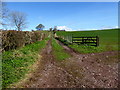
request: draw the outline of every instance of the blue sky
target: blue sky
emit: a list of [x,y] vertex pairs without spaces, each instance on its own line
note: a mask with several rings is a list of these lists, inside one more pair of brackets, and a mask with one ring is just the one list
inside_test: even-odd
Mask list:
[[58,26],[59,29],[74,30],[88,30],[97,29],[110,28],[114,28],[118,26],[118,3],[116,2],[7,2],[7,7],[12,11],[20,11],[26,13],[27,15],[28,28],[27,28],[23,30],[28,30],[35,29],[35,27],[39,24],[43,24],[45,27],[45,29],[49,29],[51,27]]

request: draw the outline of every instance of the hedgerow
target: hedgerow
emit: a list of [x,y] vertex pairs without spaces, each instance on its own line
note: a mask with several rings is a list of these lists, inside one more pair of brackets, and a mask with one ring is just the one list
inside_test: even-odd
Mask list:
[[37,41],[41,41],[42,40],[46,37],[46,33],[39,31],[20,31],[10,30],[8,31],[2,31],[2,51],[6,51],[14,49],[25,46],[25,45],[33,43]]

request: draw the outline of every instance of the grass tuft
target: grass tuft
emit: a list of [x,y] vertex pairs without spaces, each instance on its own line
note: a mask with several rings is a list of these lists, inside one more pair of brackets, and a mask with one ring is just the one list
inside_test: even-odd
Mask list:
[[70,55],[64,51],[63,47],[58,44],[54,38],[52,41],[53,53],[55,57],[56,60],[60,60],[60,61],[70,57]]

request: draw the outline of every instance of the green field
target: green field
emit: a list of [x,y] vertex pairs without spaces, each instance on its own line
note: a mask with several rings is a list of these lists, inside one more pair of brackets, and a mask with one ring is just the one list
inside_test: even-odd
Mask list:
[[69,36],[70,38],[71,36],[82,37],[82,36],[85,37],[94,36],[98,36],[99,38],[99,45],[98,47],[88,46],[84,46],[73,44],[75,45],[68,45],[81,53],[92,53],[97,52],[110,51],[114,51],[118,50],[118,30],[120,29],[112,29],[110,30],[101,30],[87,31],[70,31],[72,32],[68,31],[64,32],[65,31],[59,31],[57,32],[57,36],[61,36],[65,37]]

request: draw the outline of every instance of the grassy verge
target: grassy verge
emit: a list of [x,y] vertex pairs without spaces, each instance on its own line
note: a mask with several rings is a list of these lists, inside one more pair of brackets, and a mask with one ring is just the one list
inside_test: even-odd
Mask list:
[[60,60],[60,61],[70,57],[70,55],[64,51],[63,47],[58,44],[54,38],[52,41],[53,53],[55,57],[56,60]]
[[95,53],[109,51],[117,51],[118,49],[118,45],[112,45],[114,46],[110,45],[111,46],[107,45],[109,46],[107,47],[103,45],[97,47],[91,46],[86,46],[74,44],[73,45],[69,45],[69,47],[73,48],[75,50],[81,53]]
[[20,79],[24,78],[25,74],[26,74],[32,69],[28,66],[30,66],[35,63],[38,59],[39,57],[39,53],[42,49],[43,48],[45,47],[46,43],[46,42],[48,39],[47,37],[45,40],[36,42],[36,43],[28,45],[24,47],[17,50],[7,51],[3,53],[2,58],[2,86],[3,88],[7,88],[9,85],[19,81]]
[[74,44],[73,45],[69,45],[69,47],[73,48],[75,50],[81,53],[94,53],[108,51],[104,48],[106,47],[98,47],[90,46],[86,46]]

